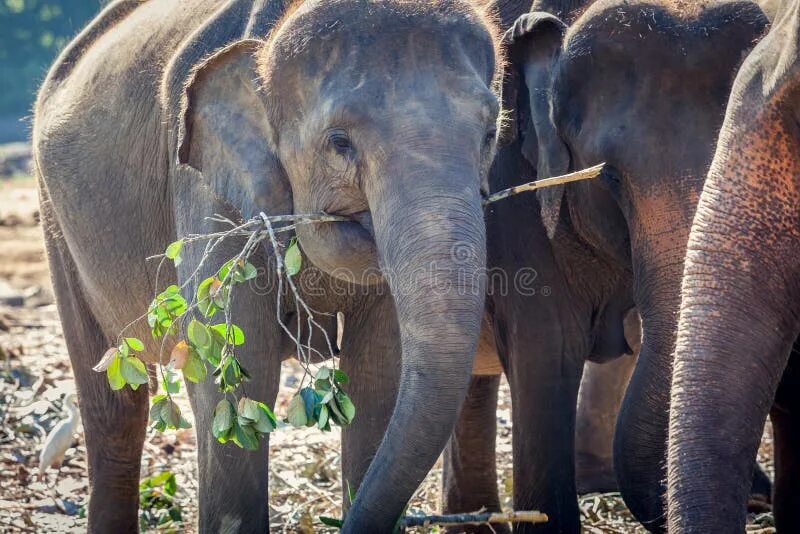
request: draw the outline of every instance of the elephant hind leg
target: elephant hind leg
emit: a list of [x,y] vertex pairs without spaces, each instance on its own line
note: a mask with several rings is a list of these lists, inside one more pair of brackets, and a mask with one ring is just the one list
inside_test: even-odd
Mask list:
[[78,391],[88,457],[90,485],[89,514],[89,532],[138,532],[138,489],[142,449],[145,436],[148,407],[148,393],[146,385],[134,392],[128,388],[115,392],[110,389],[105,373],[94,372],[92,368],[108,348],[109,342],[99,326],[84,297],[74,263],[67,248],[56,229],[55,223],[43,202],[42,212],[50,270],[66,343]]
[[[483,508],[492,512],[500,510],[500,506],[496,476],[496,458],[495,454],[496,432],[496,415],[498,392],[501,375],[472,375],[469,390],[453,433],[444,453],[443,494],[444,512],[448,514],[473,512]],[[490,527],[485,525],[459,527],[452,532],[506,533],[510,531],[505,524],[497,524]]]

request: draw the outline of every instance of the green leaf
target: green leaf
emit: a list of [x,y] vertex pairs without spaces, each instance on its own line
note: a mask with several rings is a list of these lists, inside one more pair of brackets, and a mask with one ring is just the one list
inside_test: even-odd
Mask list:
[[214,411],[214,417],[212,423],[212,433],[219,441],[224,442],[228,437],[230,431],[233,426],[235,417],[235,411],[233,405],[226,399],[222,399],[217,405]]
[[215,277],[208,277],[199,284],[197,291],[197,298],[198,308],[205,317],[212,317],[219,309],[214,303],[210,295],[210,288],[214,281]]
[[319,516],[319,520],[325,525],[330,527],[337,528],[341,529],[343,525],[343,520],[326,516]]
[[153,299],[149,307],[147,316],[148,324],[151,328],[153,336],[158,337],[169,333],[175,319],[187,311],[188,305],[186,301],[180,293],[179,288],[175,285],[171,285]]
[[232,267],[234,266],[235,258],[232,258],[223,264],[217,273],[217,277],[220,281],[224,281],[228,275]]
[[136,386],[148,383],[148,377],[145,365],[141,360],[134,356],[130,356],[120,359],[120,372],[125,381],[131,386],[136,385]]
[[306,426],[308,422],[308,418],[304,400],[299,394],[295,394],[289,404],[287,412],[287,422],[296,428],[300,428]]
[[205,325],[196,319],[192,319],[187,328],[187,336],[190,342],[196,347],[206,347],[210,345],[212,341],[211,335]]
[[242,282],[251,280],[257,277],[258,272],[256,267],[252,263],[246,262],[243,267],[242,267],[237,271],[237,275],[241,276],[241,280],[236,280]]
[[165,367],[163,372],[162,385],[165,391],[169,394],[175,394],[179,393],[180,389],[180,383],[175,380],[176,377],[174,372],[172,371],[170,367]]
[[303,399],[306,412],[309,423],[313,423],[315,420],[315,408],[320,399],[317,393],[311,387],[305,387],[300,390],[300,395]]
[[259,417],[254,427],[257,432],[264,433],[268,433],[277,428],[277,422],[274,414],[270,408],[263,403],[259,402],[257,403],[259,410]]
[[191,426],[187,420],[182,416],[179,406],[175,403],[168,400],[166,405],[162,406],[161,415],[162,421],[166,423],[167,428],[175,429],[182,428],[191,428]]
[[221,391],[226,392],[231,391],[240,385],[244,380],[249,379],[249,375],[244,372],[236,358],[232,356],[227,356],[223,361],[220,368],[215,371],[215,375],[217,375],[217,381]]
[[315,388],[319,394],[323,394],[331,390],[331,385],[329,380],[315,380]]
[[244,334],[240,327],[232,323],[230,330],[227,329],[227,326],[224,322],[219,324],[213,325],[209,328],[221,335],[223,340],[227,339],[228,343],[238,346],[244,344],[245,340]]
[[193,351],[190,356],[182,370],[184,379],[194,383],[201,383],[207,378],[207,369],[205,364],[201,358]]
[[182,238],[170,244],[166,249],[165,254],[166,258],[173,260],[176,266],[180,264],[182,260],[180,255],[184,242]]
[[168,402],[167,395],[158,395],[153,397],[151,406],[149,414],[151,421],[155,423],[162,421],[161,414],[164,404]]
[[321,367],[317,372],[315,376],[316,380],[328,380],[331,375],[331,370],[327,367]]
[[253,428],[249,426],[243,426],[237,423],[234,429],[233,441],[239,446],[249,450],[257,450],[259,445],[257,437]]
[[144,349],[144,345],[142,341],[137,338],[130,337],[125,338],[125,343],[133,350],[137,352],[142,352]]
[[115,357],[106,369],[108,381],[112,390],[117,391],[123,388],[126,383],[125,379],[122,375],[120,370],[122,357]]
[[293,239],[285,252],[284,261],[286,267],[286,271],[289,276],[294,276],[301,270],[302,262],[302,255],[296,239]]
[[198,347],[197,351],[201,358],[209,362],[212,366],[216,367],[219,366],[221,360],[223,344],[215,340],[207,347]]
[[322,404],[319,412],[317,424],[318,428],[322,430],[325,430],[330,428],[328,424],[329,413],[328,408],[325,404]]
[[346,420],[347,424],[351,423],[355,416],[355,407],[350,398],[342,391],[337,391],[334,396],[335,401],[340,411]]
[[257,402],[246,397],[241,397],[238,404],[238,419],[240,424],[245,425],[250,425],[258,421],[260,416],[260,410]]
[[349,383],[349,378],[347,374],[339,369],[334,369],[333,373],[334,381],[335,383],[343,385]]

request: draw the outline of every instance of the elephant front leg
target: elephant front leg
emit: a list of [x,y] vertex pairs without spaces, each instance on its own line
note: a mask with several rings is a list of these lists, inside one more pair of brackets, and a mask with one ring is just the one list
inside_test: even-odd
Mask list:
[[515,524],[515,532],[544,532],[577,533],[580,529],[580,524],[575,482],[574,445],[577,396],[583,361],[569,361],[556,343],[542,343],[525,342],[518,345],[527,349],[523,352],[514,346],[510,346],[508,375],[512,396],[513,428],[514,486],[514,509],[519,510],[538,510],[548,514],[549,522],[540,525]]
[[[483,509],[491,512],[500,511],[500,505],[497,484],[495,447],[496,443],[496,415],[498,392],[501,375],[474,375],[458,421],[444,454],[443,493],[444,513],[449,514],[474,512]],[[452,532],[506,533],[511,531],[506,524],[497,524],[490,527],[487,525],[458,527],[447,531]]]
[[401,350],[397,321],[391,296],[378,297],[367,306],[345,317],[345,326],[342,341],[340,367],[351,379],[345,388],[357,410],[352,424],[342,430],[342,479],[343,499],[345,514],[351,503],[349,493],[355,494],[382,440],[395,405],[400,376]]
[[[220,444],[213,435],[212,428],[215,407],[224,396],[236,405],[238,399],[247,396],[273,408],[280,381],[281,360],[291,352],[277,322],[276,312],[277,292],[266,280],[276,280],[264,274],[265,257],[259,253],[249,260],[260,270],[260,276],[252,283],[233,286],[230,312],[232,322],[241,328],[245,336],[245,344],[235,347],[235,356],[250,375],[250,379],[227,394],[221,393],[209,370],[206,381],[188,387],[194,415],[198,449],[198,488],[199,532],[206,533],[266,532],[269,528],[268,505],[268,459],[269,443],[268,434],[261,439],[258,450],[252,451],[240,448],[232,442]],[[221,266],[240,251],[242,243],[232,242],[219,245],[212,257],[208,259],[199,280],[211,275]],[[184,260],[179,269],[179,279],[183,280],[199,262],[199,246],[186,250]],[[222,313],[217,313],[209,323],[224,323],[225,319]],[[186,288],[194,293],[193,283]]]
[[[219,444],[212,434],[213,410],[223,395],[210,377],[206,381],[189,388],[194,413],[198,447],[199,511],[199,531],[205,533],[266,532],[269,527],[268,504],[268,466],[269,434],[265,435],[256,451],[242,449],[231,442]],[[280,341],[274,329],[275,319],[257,299],[273,298],[254,295],[237,295],[234,304],[234,322],[242,328],[246,335],[246,343],[237,349],[236,356],[252,377],[234,392],[237,398],[245,396],[261,401],[273,408],[280,381]],[[241,289],[242,294],[249,289]]]

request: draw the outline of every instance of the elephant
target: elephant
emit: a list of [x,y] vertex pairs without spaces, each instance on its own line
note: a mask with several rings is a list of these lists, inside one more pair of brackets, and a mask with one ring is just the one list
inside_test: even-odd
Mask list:
[[800,135],[797,124],[800,65],[798,58],[800,1],[786,2],[766,37],[747,56],[736,77],[714,155],[691,228],[684,266],[670,404],[668,455],[668,523],[672,532],[732,532],[744,530],[746,518],[747,480],[753,470],[765,418],[769,415],[773,426],[775,471],[773,507],[777,532],[800,532],[797,506],[800,501],[800,478],[798,416],[800,404],[798,265],[800,230],[797,209],[800,198]]
[[[437,459],[451,433],[469,384],[485,301],[485,279],[475,275],[485,268],[485,228],[481,198],[495,147],[499,104],[494,92],[500,64],[494,23],[475,7],[461,0],[414,3],[397,0],[320,0],[301,2],[274,0],[199,0],[188,5],[160,0],[118,0],[108,5],[64,50],[47,75],[37,98],[32,138],[47,251],[60,314],[81,401],[90,474],[89,529],[94,532],[136,531],[139,468],[148,412],[146,388],[114,392],[92,367],[124,326],[148,306],[155,283],[179,283],[189,298],[198,284],[243,247],[242,239],[228,240],[212,252],[198,279],[192,271],[204,251],[187,245],[181,265],[158,272],[143,259],[160,252],[178,236],[219,231],[227,226],[206,216],[217,213],[239,223],[261,214],[324,213],[349,217],[352,221],[297,226],[298,244],[308,260],[296,278],[302,300],[316,312],[347,317],[341,345],[341,368],[352,378],[347,390],[358,410],[355,422],[343,431],[343,476],[357,492],[346,514],[343,532],[391,532],[416,487]],[[267,456],[217,444],[211,433],[212,411],[221,394],[211,382],[188,386],[197,428],[200,532],[262,531],[267,528]],[[281,361],[295,353],[295,346],[276,321],[302,326],[308,321],[303,306],[291,299],[279,308],[275,263],[265,246],[252,259],[261,272],[251,290],[238,291],[231,311],[248,338],[236,355],[251,374],[246,393],[272,406],[278,387]],[[142,355],[151,364],[159,360],[159,345],[140,321],[126,332],[148,341]],[[333,332],[336,322],[319,314],[321,327]]]
[[[549,523],[535,526],[535,531],[575,531],[579,528],[575,478],[582,491],[603,491],[616,489],[610,457],[613,423],[635,357],[627,356],[605,368],[595,364],[633,353],[639,342],[638,325],[625,334],[625,317],[630,314],[637,321],[629,286],[621,277],[609,280],[608,294],[594,302],[568,283],[569,268],[558,264],[540,217],[538,199],[533,195],[521,195],[487,207],[489,295],[477,361],[500,361],[503,365],[483,366],[483,376],[474,376],[467,399],[444,457],[444,511],[456,513],[483,508],[496,511],[500,507],[494,465],[495,405],[501,370],[507,374],[512,395],[514,467],[514,503],[516,509],[539,509],[548,513]],[[518,135],[508,135],[503,128],[488,180],[491,192],[536,179],[536,168],[523,154],[523,146]],[[518,16],[528,12],[531,5],[520,2],[497,2],[493,9],[502,29],[510,28]],[[517,107],[515,83],[518,75],[512,55],[503,89],[503,109],[513,110]],[[576,406],[582,370],[589,360],[581,398],[577,469],[573,465],[575,457]],[[569,16],[579,5],[569,2],[535,3]],[[470,531],[489,532],[488,527],[474,527]],[[519,532],[534,527],[518,524]],[[512,133],[518,126],[512,121],[508,128]]]
[[[550,323],[533,314],[529,325],[560,325],[563,341],[542,341],[549,353],[562,355],[520,383],[532,389],[544,383],[535,409],[523,407],[527,435],[541,435],[526,460],[515,461],[515,483],[526,474],[528,487],[515,491],[515,499],[546,502],[545,510],[558,510],[552,531],[578,531],[574,484],[559,498],[552,481],[564,486],[572,476],[574,405],[583,361],[592,351],[604,309],[626,309],[614,304],[615,299],[628,299],[641,315],[641,350],[617,420],[613,452],[617,480],[624,499],[637,519],[654,532],[664,528],[664,469],[672,358],[684,253],[695,208],[713,153],[714,144],[737,67],[767,27],[767,19],[756,4],[737,1],[692,6],[648,0],[601,0],[590,4],[570,25],[555,14],[536,10],[520,16],[505,34],[511,72],[503,88],[504,108],[511,110],[509,139],[501,138],[495,165],[501,165],[505,147],[515,144],[523,159],[507,164],[521,176],[520,168],[533,168],[540,179],[603,162],[607,163],[600,178],[541,190],[535,199],[513,199],[494,210],[496,214],[518,208],[539,213],[542,239],[548,239],[554,268],[560,272],[561,283],[552,287],[552,295],[568,295],[562,312],[567,319]],[[533,239],[516,232],[495,244],[504,227],[492,230],[492,213],[487,214],[489,266],[504,249],[507,262],[518,261],[513,252],[533,245]],[[516,337],[537,335],[533,326],[511,329]],[[500,328],[499,338],[510,335]],[[536,469],[525,469],[540,460]]]

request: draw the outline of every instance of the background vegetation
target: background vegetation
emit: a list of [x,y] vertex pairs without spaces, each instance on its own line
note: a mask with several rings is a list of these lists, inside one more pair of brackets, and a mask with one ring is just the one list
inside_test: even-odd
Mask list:
[[25,139],[28,128],[18,120],[29,114],[37,88],[56,55],[99,9],[106,0],[0,0],[0,142]]

